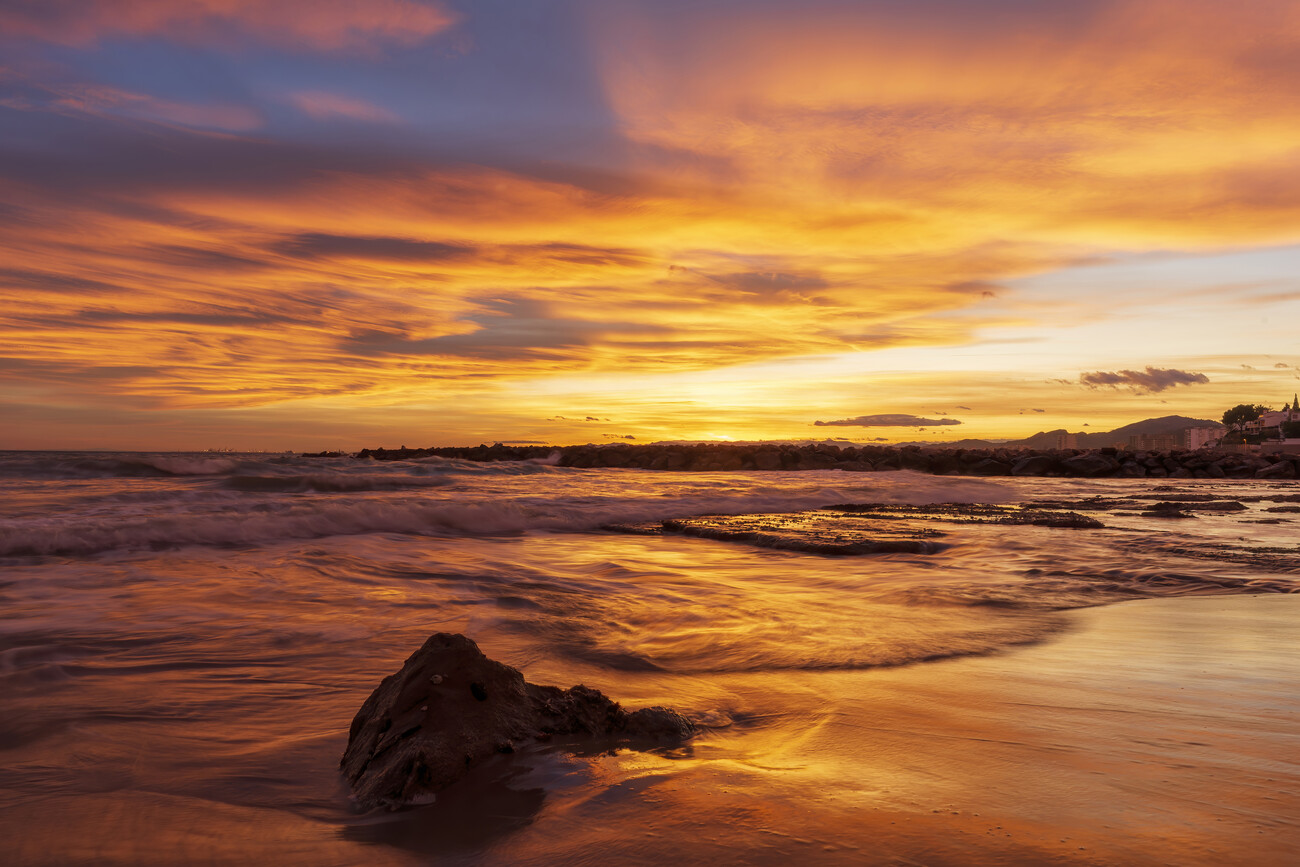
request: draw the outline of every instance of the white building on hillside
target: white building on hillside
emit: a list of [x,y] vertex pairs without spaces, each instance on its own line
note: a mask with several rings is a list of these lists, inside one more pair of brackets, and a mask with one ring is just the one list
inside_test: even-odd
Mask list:
[[1265,429],[1276,428],[1287,422],[1300,421],[1300,395],[1297,395],[1295,403],[1285,404],[1282,410],[1264,412],[1258,419],[1245,423],[1242,427],[1243,432],[1258,432]]

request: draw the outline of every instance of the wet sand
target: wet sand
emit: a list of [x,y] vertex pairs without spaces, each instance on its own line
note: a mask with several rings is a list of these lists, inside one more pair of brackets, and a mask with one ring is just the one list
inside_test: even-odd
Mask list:
[[741,707],[771,705],[771,691],[781,692],[784,713],[711,733],[673,759],[628,752],[595,760],[594,786],[552,790],[533,824],[499,839],[486,860],[495,863],[991,864],[1288,865],[1300,860],[1300,596],[1270,595],[1149,600],[1071,612],[1072,630],[1047,643],[998,655],[871,671],[773,674],[712,678],[712,688],[734,692]]
[[[1073,630],[1041,645],[993,657],[958,660],[865,674],[862,694],[837,718],[803,738],[797,753],[843,764],[828,773],[846,795],[843,823],[852,826],[865,863],[980,864],[1233,864],[1278,865],[1300,863],[1300,596],[1221,596],[1132,602],[1072,612]],[[829,822],[803,831],[797,822],[783,822],[780,831],[808,839],[823,858],[848,839]]]
[[[164,792],[119,791],[112,778],[88,793],[83,779],[68,796],[8,801],[0,814],[8,864],[316,863],[329,864],[979,864],[1287,865],[1300,862],[1300,595],[1260,595],[1147,600],[1070,612],[1071,629],[1047,642],[997,655],[877,670],[719,675],[686,679],[658,675],[558,672],[555,680],[596,682],[633,706],[655,702],[735,708],[736,721],[676,751],[572,756],[553,750],[499,758],[430,807],[393,815],[358,817],[259,801],[254,791],[239,799],[182,797]],[[327,789],[338,784],[334,769],[346,732],[321,734],[333,721],[317,718],[305,733],[285,732],[288,755],[276,770]],[[542,663],[528,675],[549,682]]]

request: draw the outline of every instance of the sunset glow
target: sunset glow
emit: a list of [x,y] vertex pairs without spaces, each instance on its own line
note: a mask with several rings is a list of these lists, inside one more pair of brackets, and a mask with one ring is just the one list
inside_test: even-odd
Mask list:
[[[1104,430],[1160,414],[1215,418],[1238,402],[1281,405],[1300,385],[1300,6],[1269,0],[1233,7],[1207,0],[815,2],[310,3],[120,1],[93,4],[19,2],[0,11],[0,446],[7,448],[357,448],[365,445],[825,438],[904,440],[1017,437],[1052,428]],[[814,423],[890,415],[958,421],[937,426],[818,426]],[[1088,373],[1148,370],[1184,373],[1169,380],[1087,379]]]

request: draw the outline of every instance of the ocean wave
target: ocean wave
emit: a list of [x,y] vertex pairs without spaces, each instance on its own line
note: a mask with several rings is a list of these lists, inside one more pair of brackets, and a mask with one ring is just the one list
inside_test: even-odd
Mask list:
[[233,474],[223,482],[223,486],[235,491],[300,493],[312,492],[327,493],[340,493],[374,491],[395,491],[411,489],[441,487],[453,483],[447,476],[380,474],[330,473],[279,475],[251,474]]
[[661,619],[636,630],[612,629],[595,620],[535,620],[523,626],[574,658],[617,671],[708,675],[751,672],[865,670],[1001,652],[1012,646],[1037,643],[1066,628],[1069,622],[1056,612],[990,608],[977,605],[953,605],[934,610],[884,602],[849,602],[839,598],[838,611],[810,610],[810,606],[797,604],[804,622],[818,624],[811,632],[763,610],[762,599],[751,600],[752,612],[713,612],[710,621],[715,627],[703,630]]
[[20,458],[8,457],[0,461],[0,478],[23,478],[53,480],[69,480],[107,478],[154,478],[221,475],[235,470],[242,462],[233,458],[198,455],[117,455],[91,456],[83,455],[42,455]]
[[514,461],[474,461],[433,456],[398,462],[380,462],[371,460],[369,463],[400,467],[413,466],[435,467],[441,471],[474,475],[517,476],[547,474],[571,474],[581,471],[570,468],[556,466],[560,454],[558,451],[549,457]]
[[42,520],[0,522],[0,556],[81,555],[122,550],[154,550],[191,545],[218,546],[242,546],[288,539],[303,539],[382,532],[443,535],[488,535],[520,532],[527,527],[517,510],[444,504],[326,501],[303,504],[276,504],[264,511],[229,509],[205,513],[84,517],[68,521],[53,517]]
[[[525,476],[578,473],[582,471],[554,466],[558,456],[518,461],[480,462],[432,456],[408,461],[356,460],[348,457],[322,458],[252,453],[109,453],[0,452],[0,479],[70,480],[124,478],[212,477],[225,475],[310,476],[361,475],[373,478],[454,474],[474,476]],[[316,490],[337,490],[329,486]]]
[[[191,545],[240,546],[284,540],[377,533],[393,533],[439,536],[484,536],[520,534],[531,530],[552,531],[594,530],[611,523],[659,520],[690,514],[740,514],[761,510],[808,508],[836,497],[833,491],[770,494],[633,497],[506,497],[489,500],[429,499],[440,487],[435,476],[426,481],[424,490],[342,498],[272,498],[257,503],[207,496],[167,500],[165,509],[152,510],[147,503],[109,513],[58,514],[0,520],[0,556],[85,555],[109,551],[158,549]],[[284,476],[289,485],[301,483]]]

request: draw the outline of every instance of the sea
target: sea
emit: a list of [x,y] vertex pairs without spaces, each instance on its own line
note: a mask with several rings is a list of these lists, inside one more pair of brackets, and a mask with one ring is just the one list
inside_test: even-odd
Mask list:
[[[551,459],[480,463],[432,457],[408,461],[229,453],[0,452],[0,835],[8,864],[239,864],[1088,863],[1107,839],[1141,863],[1224,863],[1196,828],[1212,819],[1186,806],[1178,780],[1160,788],[1133,733],[1084,750],[1062,719],[1070,702],[1030,702],[1019,662],[1081,640],[1091,610],[1170,611],[1165,597],[1207,597],[1179,609],[1213,620],[1215,600],[1247,596],[1269,629],[1247,642],[1263,659],[1298,659],[1270,642],[1300,612],[1286,595],[1300,590],[1300,483],[1281,480],[992,478],[834,471],[697,473],[563,468]],[[645,750],[544,745],[487,761],[431,804],[398,812],[358,812],[337,769],[351,720],[367,695],[433,632],[461,632],[535,683],[594,686],[627,706],[670,705],[702,726],[688,744]],[[1215,834],[1277,842],[1257,863],[1285,857],[1297,839],[1295,817],[1241,780],[1297,780],[1294,696],[1268,699],[1290,675],[1265,665],[1233,675],[1255,699],[1234,725],[1274,718],[1267,754],[1219,773],[1254,792]],[[1172,688],[1165,662],[1207,650],[1182,632],[1184,644],[1144,668],[1134,659],[1114,661],[1115,682],[1153,695]],[[1085,657],[1076,675],[1094,698],[1109,687]],[[1060,662],[1035,696],[1074,677]],[[1082,767],[1077,756],[1110,750],[1112,765]],[[1105,816],[1115,803],[1128,804],[1130,821]],[[984,689],[964,713],[949,710]],[[1142,737],[1177,739],[1161,728]]]

